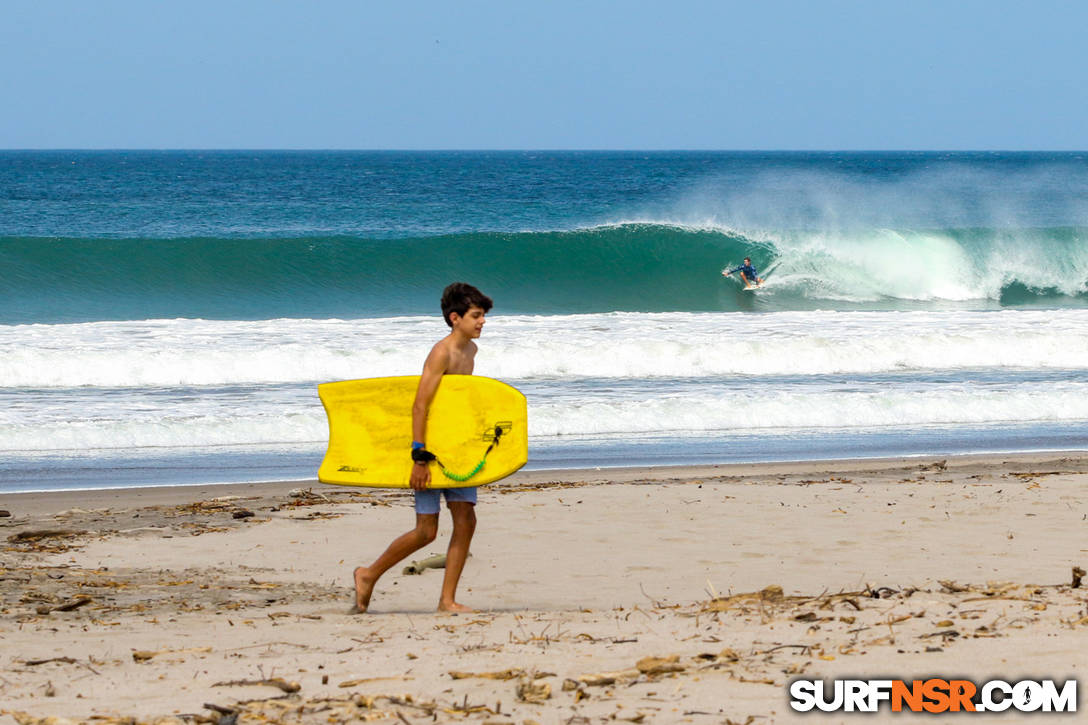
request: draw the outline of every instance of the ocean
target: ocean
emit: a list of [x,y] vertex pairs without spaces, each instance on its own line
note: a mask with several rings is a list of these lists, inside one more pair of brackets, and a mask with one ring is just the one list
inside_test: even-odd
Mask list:
[[[1065,153],[0,151],[0,492],[314,478],[329,433],[315,385],[330,380],[418,373],[429,347],[446,332],[437,301],[448,281],[469,281],[493,297],[475,371],[519,387],[529,398],[531,468],[772,461],[907,455],[1088,449],[1088,153]],[[720,274],[749,255],[767,283],[755,293]]]

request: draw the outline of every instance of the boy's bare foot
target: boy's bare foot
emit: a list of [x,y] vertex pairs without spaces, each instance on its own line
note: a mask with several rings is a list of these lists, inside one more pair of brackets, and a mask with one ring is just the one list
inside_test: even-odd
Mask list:
[[352,613],[365,613],[368,608],[374,585],[376,580],[370,576],[369,568],[363,567],[356,567],[353,572],[355,592],[355,607]]
[[455,602],[450,602],[448,603],[440,603],[437,610],[441,612],[464,613],[471,613],[477,611],[473,609]]

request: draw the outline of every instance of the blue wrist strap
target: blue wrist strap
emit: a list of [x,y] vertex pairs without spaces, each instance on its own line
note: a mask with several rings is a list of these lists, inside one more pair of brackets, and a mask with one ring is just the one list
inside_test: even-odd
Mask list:
[[411,446],[412,450],[417,450],[424,449],[425,447],[424,443],[417,441],[413,441]]

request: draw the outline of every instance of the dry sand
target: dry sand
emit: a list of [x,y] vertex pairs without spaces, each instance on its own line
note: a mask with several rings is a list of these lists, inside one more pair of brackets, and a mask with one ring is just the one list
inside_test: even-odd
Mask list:
[[[313,482],[0,495],[0,538],[0,722],[44,722],[50,715],[75,720],[332,723],[349,721],[537,723],[626,721],[647,723],[934,722],[932,715],[793,715],[786,688],[793,677],[862,677],[1082,678],[1088,665],[1088,588],[1074,587],[1075,567],[1088,565],[1088,455],[1046,455],[523,473],[480,491],[477,533],[458,597],[478,614],[435,614],[442,571],[406,576],[399,566],[378,583],[369,614],[351,616],[351,569],[374,559],[392,538],[413,525],[410,492],[330,487]],[[1078,720],[1076,715],[986,715],[998,721]],[[444,512],[438,540],[414,559],[443,552],[449,524]]]

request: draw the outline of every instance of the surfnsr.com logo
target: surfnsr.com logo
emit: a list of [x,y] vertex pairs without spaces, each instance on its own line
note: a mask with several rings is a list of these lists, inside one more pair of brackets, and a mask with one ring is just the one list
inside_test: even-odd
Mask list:
[[1060,684],[1053,680],[1024,680],[1012,683],[997,679],[978,684],[969,680],[930,678],[925,680],[875,679],[850,679],[834,680],[828,688],[822,680],[795,679],[789,686],[790,706],[795,711],[853,712],[870,713],[879,711],[885,703],[891,712],[938,713],[961,712],[1003,712],[1011,709],[1020,712],[1077,712],[1077,680],[1072,679]]

